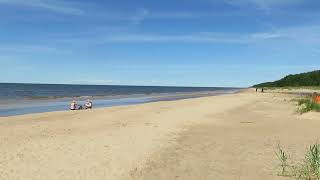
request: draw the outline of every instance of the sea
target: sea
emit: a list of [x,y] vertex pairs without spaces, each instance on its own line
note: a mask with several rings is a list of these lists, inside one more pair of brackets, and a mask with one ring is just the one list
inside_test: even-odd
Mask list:
[[76,100],[80,104],[84,104],[88,98],[93,101],[94,108],[118,106],[147,103],[161,101],[169,101],[183,99],[195,98],[209,96],[214,96],[224,94],[235,93],[241,90],[241,88],[219,87],[179,87],[157,86],[129,86],[107,85],[76,85],[54,84],[32,84],[10,83],[0,83],[0,117],[37,113],[59,111],[64,111],[69,109],[69,105],[72,100]]

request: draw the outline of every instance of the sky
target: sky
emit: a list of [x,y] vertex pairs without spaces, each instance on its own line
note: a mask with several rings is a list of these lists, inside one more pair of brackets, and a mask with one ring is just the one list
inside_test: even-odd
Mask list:
[[132,85],[189,86],[247,87],[261,82],[277,80],[285,75],[320,69],[320,1],[316,0],[160,0],[12,0],[0,0],[0,68],[1,72],[0,82],[33,83]]

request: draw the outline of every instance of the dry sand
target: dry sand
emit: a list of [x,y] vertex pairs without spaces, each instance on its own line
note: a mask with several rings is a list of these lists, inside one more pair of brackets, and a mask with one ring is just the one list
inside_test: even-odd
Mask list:
[[302,158],[307,146],[319,140],[320,114],[314,113],[299,115],[295,112],[295,103],[289,100],[295,96],[270,93],[256,93],[251,90],[246,92],[236,94],[166,102],[160,102],[138,105],[72,112],[57,112],[0,118],[0,180],[126,180],[130,179],[161,180],[179,179],[184,180],[198,180],[241,179],[245,180],[284,179],[277,176],[277,162],[275,154],[276,147],[279,142],[290,152],[293,159]]

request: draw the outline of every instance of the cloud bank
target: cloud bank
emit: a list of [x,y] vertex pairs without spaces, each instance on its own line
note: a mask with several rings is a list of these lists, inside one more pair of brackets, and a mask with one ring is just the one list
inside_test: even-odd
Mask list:
[[64,1],[60,1],[56,0],[55,1],[51,0],[0,0],[0,5],[2,4],[6,5],[15,6],[23,6],[28,7],[41,9],[53,12],[62,14],[77,15],[83,15],[84,13],[84,11],[82,9],[73,7],[72,4],[68,3]]

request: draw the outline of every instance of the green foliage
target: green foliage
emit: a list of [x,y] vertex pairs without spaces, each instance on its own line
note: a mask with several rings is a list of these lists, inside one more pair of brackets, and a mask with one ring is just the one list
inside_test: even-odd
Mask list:
[[320,112],[320,104],[319,104],[315,102],[311,99],[307,98],[303,99],[299,99],[298,102],[298,107],[299,105],[298,112],[301,113],[305,113],[311,111],[313,111]]
[[303,104],[307,104],[311,103],[311,99],[303,98],[304,99],[300,99],[296,100],[298,101],[298,104],[299,106]]
[[255,87],[290,87],[309,86],[320,86],[320,70],[316,70],[318,71],[315,71],[304,73],[293,75],[289,75],[277,81],[271,82],[262,83],[254,86]]

